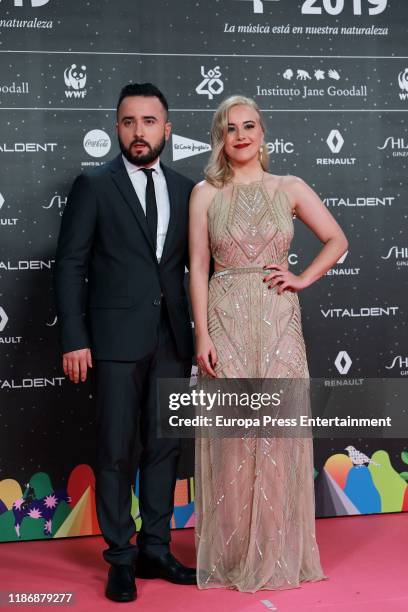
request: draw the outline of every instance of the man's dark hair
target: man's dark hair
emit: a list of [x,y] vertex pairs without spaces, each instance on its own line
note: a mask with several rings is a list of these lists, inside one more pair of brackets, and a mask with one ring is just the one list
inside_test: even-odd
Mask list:
[[165,97],[161,91],[154,85],[150,83],[130,83],[123,87],[120,93],[119,98],[117,105],[117,114],[122,101],[125,97],[134,96],[153,97],[157,97],[166,111],[166,115],[168,112],[168,103]]

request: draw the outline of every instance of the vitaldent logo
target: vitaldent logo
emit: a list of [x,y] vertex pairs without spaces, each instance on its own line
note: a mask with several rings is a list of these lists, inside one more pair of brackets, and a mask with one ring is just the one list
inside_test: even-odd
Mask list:
[[67,88],[65,91],[65,96],[68,98],[79,98],[83,99],[86,95],[87,91],[85,87],[87,79],[86,68],[85,64],[79,67],[75,64],[70,65],[72,66],[66,68],[64,72],[64,81]]
[[172,143],[173,161],[177,161],[186,158],[210,151],[211,147],[209,144],[174,134],[172,136]]
[[[19,218],[12,218],[0,217],[0,227],[5,226],[13,226],[17,225],[18,219]],[[2,194],[0,192],[0,211],[1,211],[5,202],[5,200]]]
[[42,205],[42,209],[48,210],[52,208],[56,209],[59,211],[59,215],[62,216],[67,200],[67,196],[62,196],[58,194],[54,194],[56,195],[52,196],[48,204],[46,205]]
[[[342,149],[344,144],[344,139],[342,135],[338,129],[332,129],[326,140],[326,144],[332,153],[337,155]],[[317,165],[354,165],[356,161],[356,158],[347,158],[334,157],[330,158],[317,158],[316,161]]]
[[399,309],[399,306],[391,306],[387,307],[372,307],[350,308],[338,308],[323,310],[322,308],[320,311],[323,317],[326,318],[364,318],[388,316],[396,316]]
[[16,379],[0,379],[0,389],[20,389],[20,390],[37,388],[52,387],[61,387],[66,378],[62,377],[52,377],[50,378],[26,378],[18,380]]
[[408,356],[403,356],[399,355],[399,356],[394,357],[390,365],[384,367],[389,370],[396,368],[400,370],[400,375],[403,376],[408,376]]
[[397,267],[408,266],[408,247],[403,247],[393,246],[389,248],[387,255],[381,255],[381,259],[385,260],[389,260],[394,259]]
[[90,156],[95,158],[99,158],[103,157],[109,153],[111,146],[111,140],[108,134],[104,131],[100,129],[95,129],[88,132],[85,136],[83,140],[83,145],[85,150]]
[[[359,275],[360,271],[360,268],[355,268],[338,267],[328,270],[326,273],[327,276],[350,276]],[[349,252],[350,251],[346,251],[339,259],[336,263],[339,267],[345,262],[348,256]]]
[[0,261],[0,270],[9,271],[24,271],[28,270],[33,271],[50,270],[53,266],[56,261],[52,259],[44,261],[40,260],[19,260],[15,262],[8,260]]
[[382,207],[387,207],[391,206],[394,202],[396,198],[394,196],[376,197],[370,197],[364,196],[362,197],[351,198],[347,197],[327,197],[323,199],[323,201],[327,207]]
[[[0,344],[18,344],[22,341],[22,337],[18,336],[14,337],[15,336],[4,336],[0,335]],[[0,305],[0,333],[2,333],[6,327],[9,319],[3,307]]]
[[221,74],[220,67],[216,66],[206,72],[204,66],[201,66],[201,75],[203,79],[200,83],[195,90],[197,94],[202,95],[207,95],[211,101],[214,97],[214,96],[222,93],[224,89],[224,85],[221,78]]
[[399,96],[401,100],[408,100],[408,68],[405,69],[405,70],[399,73],[398,78],[398,82],[400,89],[400,91]]
[[57,143],[29,143],[17,142],[19,143],[8,144],[6,143],[0,144],[0,152],[7,153],[30,153],[49,152],[53,152],[58,147]]
[[393,157],[408,157],[408,141],[403,137],[396,137],[388,136],[385,140],[382,146],[377,147],[378,150],[385,150],[391,149]]

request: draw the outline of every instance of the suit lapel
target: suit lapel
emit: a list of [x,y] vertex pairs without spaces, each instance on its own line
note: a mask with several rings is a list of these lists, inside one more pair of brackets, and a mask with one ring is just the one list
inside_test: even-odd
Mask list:
[[174,177],[172,172],[165,166],[161,164],[162,169],[165,177],[169,196],[170,206],[170,217],[164,245],[160,263],[163,263],[170,252],[171,246],[175,236],[177,227],[178,218],[180,210],[179,200],[180,196],[180,188],[179,183]]
[[124,199],[136,218],[143,233],[151,249],[152,253],[156,260],[156,255],[154,250],[154,246],[150,236],[149,230],[144,212],[128,174],[126,168],[120,155],[112,161],[111,168],[112,178]]

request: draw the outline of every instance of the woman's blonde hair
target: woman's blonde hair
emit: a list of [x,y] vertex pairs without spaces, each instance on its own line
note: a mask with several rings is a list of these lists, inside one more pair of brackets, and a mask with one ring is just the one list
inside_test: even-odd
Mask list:
[[[218,188],[221,187],[231,179],[233,175],[233,171],[230,163],[224,151],[224,144],[228,129],[228,112],[233,106],[243,105],[251,107],[257,112],[262,130],[265,134],[265,129],[260,110],[256,103],[253,99],[239,95],[235,95],[224,100],[219,106],[214,115],[211,130],[211,138],[212,152],[208,163],[204,171],[207,182]],[[260,152],[260,161],[262,168],[266,171],[268,167],[268,154],[266,145],[263,143]]]

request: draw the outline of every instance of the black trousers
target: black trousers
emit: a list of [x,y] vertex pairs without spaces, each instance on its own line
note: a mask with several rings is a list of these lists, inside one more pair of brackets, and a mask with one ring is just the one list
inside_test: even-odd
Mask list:
[[98,451],[96,481],[96,503],[99,525],[108,547],[103,553],[105,560],[112,564],[132,564],[137,553],[137,547],[129,541],[135,535],[135,524],[131,514],[131,485],[134,481],[137,468],[135,457],[135,445],[139,433],[141,444],[139,467],[139,504],[142,526],[137,542],[139,548],[159,554],[168,550],[170,539],[170,522],[173,510],[177,466],[180,453],[180,443],[178,439],[161,439],[156,436],[156,382],[158,378],[184,378],[190,375],[192,361],[183,361],[178,357],[166,310],[163,304],[157,345],[155,351],[141,360],[133,362],[98,361],[96,365],[97,384],[98,434]]

